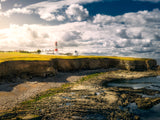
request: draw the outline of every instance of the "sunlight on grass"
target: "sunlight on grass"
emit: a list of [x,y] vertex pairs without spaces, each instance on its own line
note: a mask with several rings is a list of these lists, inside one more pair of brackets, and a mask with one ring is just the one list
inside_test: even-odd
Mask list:
[[56,55],[43,55],[37,54],[27,53],[11,52],[0,52],[0,62],[11,61],[25,60],[26,61],[49,61],[49,60],[58,58],[59,59],[74,59],[89,58],[97,59],[102,58],[118,59],[125,60],[147,60],[149,59],[141,58],[137,58],[125,57],[109,56],[72,56]]

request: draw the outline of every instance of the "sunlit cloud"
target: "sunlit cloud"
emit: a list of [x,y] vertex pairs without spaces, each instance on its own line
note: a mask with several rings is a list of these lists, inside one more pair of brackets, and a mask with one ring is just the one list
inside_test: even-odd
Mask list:
[[8,0],[6,0],[1,0],[1,2],[4,2]]
[[77,4],[73,4],[69,6],[65,12],[67,14],[68,18],[70,18],[72,20],[76,20],[80,21],[85,20],[89,15],[89,11],[88,13],[87,9],[83,8],[84,7]]
[[[140,11],[136,13],[130,13],[119,16],[113,17],[105,15],[99,15],[99,14],[94,17],[93,21],[87,22],[86,21],[82,22],[76,22],[68,23],[60,25],[53,26],[35,25],[25,25],[21,26],[17,25],[12,25],[7,29],[0,30],[0,49],[13,49],[11,50],[20,49],[25,49],[29,50],[34,49],[54,49],[54,41],[58,41],[60,51],[66,52],[64,51],[72,52],[76,49],[82,54],[97,54],[114,55],[150,57],[150,56],[155,57],[159,55],[158,51],[160,50],[160,29],[156,28],[156,25],[153,25],[153,21],[156,21],[158,25],[160,22],[156,20],[159,18],[160,10],[154,10],[150,12],[146,11]],[[139,22],[139,25],[135,24],[135,20],[139,20],[140,16],[144,19],[139,21],[145,21],[146,25],[144,22]],[[130,14],[133,14],[134,19],[128,19]]]
[[[75,1],[71,0],[67,0],[63,1],[56,1],[52,2],[50,1],[46,1],[29,5],[23,8],[14,8],[6,11],[2,13],[1,11],[0,14],[1,15],[9,17],[13,14],[33,14],[31,13],[37,14],[39,15],[41,19],[48,21],[54,21],[52,20],[62,21],[66,19],[66,17],[70,18],[71,20],[74,19],[78,20],[78,21],[82,20],[88,16],[88,11],[80,5],[78,4],[82,4],[95,2],[102,1],[100,0],[84,0],[86,1],[78,0]],[[15,3],[14,6],[15,7],[20,7],[23,5]],[[67,9],[66,12],[61,12],[65,10],[62,9]]]
[[[26,50],[49,49],[54,49],[54,42],[58,40],[58,47],[60,52],[73,52],[77,49],[80,54],[87,54],[124,56],[147,57],[159,57],[160,45],[160,9],[155,9],[150,11],[146,10],[136,12],[132,12],[126,13],[122,15],[112,16],[98,13],[95,15],[91,14],[83,4],[101,1],[99,0],[84,0],[86,1],[78,0],[75,1],[71,0],[62,0],[60,1],[47,1],[39,2],[34,4],[23,6],[22,4],[14,3],[12,8],[5,11],[0,11],[0,18],[6,20],[8,17],[8,22],[9,20],[18,19],[22,15],[21,20],[29,19],[30,16],[32,16],[34,21],[33,24],[28,23],[24,24],[15,23],[10,22],[10,26],[7,28],[0,29],[0,50]],[[40,22],[36,20],[41,20]]]
[[9,10],[5,12],[0,12],[0,16],[4,16],[9,17],[13,14],[30,14],[34,13],[30,10],[25,9],[27,8],[14,8],[11,10]]

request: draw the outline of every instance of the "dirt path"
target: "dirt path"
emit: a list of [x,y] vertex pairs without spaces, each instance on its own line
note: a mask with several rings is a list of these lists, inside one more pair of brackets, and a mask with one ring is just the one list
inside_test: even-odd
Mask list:
[[28,80],[17,79],[13,80],[16,82],[12,83],[14,82],[0,84],[0,112],[4,112],[6,110],[10,109],[14,107],[19,103],[27,99],[36,95],[41,92],[45,91],[49,89],[59,87],[65,83],[70,82],[74,82],[78,80],[84,76],[90,74],[100,72],[104,72],[107,70],[103,69],[99,69],[101,70],[89,70],[77,72],[69,73],[59,73],[55,76],[54,77],[42,78],[35,78]]

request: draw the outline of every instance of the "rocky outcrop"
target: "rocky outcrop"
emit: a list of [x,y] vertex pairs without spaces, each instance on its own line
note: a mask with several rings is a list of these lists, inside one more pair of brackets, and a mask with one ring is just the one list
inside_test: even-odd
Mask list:
[[129,61],[123,60],[119,60],[118,65],[115,65],[119,68],[124,69],[132,71],[140,71],[153,70],[157,68],[157,64],[156,60],[133,60]]
[[87,58],[83,59],[53,59],[52,62],[53,67],[59,71],[65,72],[72,71],[83,70],[96,69],[105,68],[103,69],[113,68],[117,68],[126,70],[135,71],[143,71],[156,69],[157,65],[156,60],[148,60],[150,59],[142,60],[126,60],[112,59],[106,58],[92,59]]
[[56,74],[56,70],[52,67],[51,62],[47,61],[6,61],[8,62],[4,62],[0,64],[0,77],[1,79],[6,78],[13,78],[17,77],[24,78],[29,78],[33,76],[36,77],[34,76],[46,77],[48,75],[54,75]]
[[160,70],[160,64],[158,67],[157,65],[157,70]]
[[86,58],[82,59],[53,59],[52,61],[53,67],[59,71],[64,72],[74,71],[81,70],[89,70],[96,69],[105,68],[109,68],[109,59],[91,59]]
[[157,66],[156,60],[149,59],[141,60],[123,60],[119,59],[101,58],[83,58],[79,59],[53,59],[50,61],[7,61],[0,64],[0,79],[7,78],[19,77],[24,78],[39,76],[41,77],[45,77],[49,75],[55,75],[57,71],[64,72],[77,71],[81,70],[85,70],[102,69],[115,68],[133,71],[141,71],[152,70],[156,68]]

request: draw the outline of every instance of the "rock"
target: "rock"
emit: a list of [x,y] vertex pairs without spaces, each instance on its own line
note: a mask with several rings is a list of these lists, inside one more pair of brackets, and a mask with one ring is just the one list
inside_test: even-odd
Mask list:
[[114,68],[127,70],[134,71],[143,71],[155,69],[157,66],[156,60],[148,59],[136,60],[138,59],[132,60],[126,60],[107,58],[82,58],[80,59],[54,59],[50,61],[8,61],[1,63],[0,64],[0,79],[7,78],[14,78],[19,77],[27,79],[37,76],[42,77],[44,77],[56,75],[57,71],[60,72],[67,72],[85,70],[104,69]]
[[137,98],[135,102],[137,103],[138,107],[138,108],[143,109],[149,109],[155,105],[160,103],[160,98],[138,98],[138,100]]
[[86,58],[83,58],[79,59],[53,59],[52,61],[53,67],[59,71],[65,72],[81,70],[86,70],[93,69],[106,68],[104,69],[111,68],[118,68],[126,70],[137,71],[144,71],[152,69],[155,69],[157,67],[157,63],[156,60],[151,59],[137,60],[126,60],[106,58],[101,58],[97,59],[91,58],[93,59]]
[[126,69],[132,71],[141,71],[152,70],[156,68],[157,66],[156,67],[157,63],[156,60],[119,60],[119,64],[117,66],[120,68]]
[[117,104],[120,106],[124,105],[123,104],[121,100],[118,100]]
[[38,119],[39,118],[40,120],[40,117],[36,115],[31,115],[29,114],[25,116],[21,119],[23,120],[36,119]]
[[18,77],[23,78],[31,78],[36,76],[41,77],[47,77],[45,76],[52,74],[50,75],[54,75],[56,74],[56,70],[52,67],[50,61],[6,61],[8,62],[1,63],[0,66],[0,78],[14,78]]
[[128,100],[124,100],[126,101],[122,104],[125,106],[129,104]]
[[121,96],[123,99],[127,97],[126,94],[122,94]]
[[116,113],[112,112],[111,111],[110,116],[114,116],[115,114]]
[[158,65],[157,68],[157,70],[160,70],[160,65]]
[[140,117],[136,115],[134,116],[134,120],[140,120]]
[[72,119],[77,120],[82,120],[83,118],[79,116],[72,116]]

